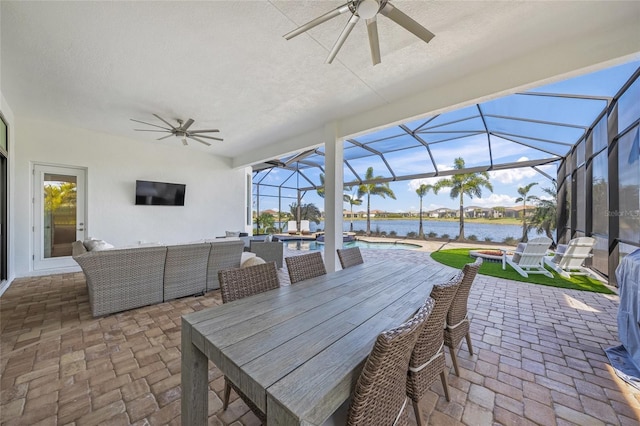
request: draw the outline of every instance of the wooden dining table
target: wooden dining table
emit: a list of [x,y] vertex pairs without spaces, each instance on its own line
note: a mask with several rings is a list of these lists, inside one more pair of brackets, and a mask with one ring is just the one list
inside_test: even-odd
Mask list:
[[414,313],[427,299],[434,284],[445,281],[455,273],[452,269],[431,263],[420,264],[385,261],[374,263],[366,263],[187,315],[182,316],[182,384],[182,425],[207,425],[208,411],[208,360],[212,361],[267,417],[267,425],[321,425],[349,397],[366,359],[379,333],[400,324]]

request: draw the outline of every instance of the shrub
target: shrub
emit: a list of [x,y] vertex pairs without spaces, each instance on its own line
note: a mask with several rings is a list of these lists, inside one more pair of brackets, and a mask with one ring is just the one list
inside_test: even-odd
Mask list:
[[449,234],[445,234],[447,233],[443,234],[442,233],[441,238],[445,239],[449,239],[450,238]]
[[431,231],[426,235],[430,238],[434,238],[437,237],[437,233],[432,231]]
[[389,236],[394,237],[398,236],[397,235],[397,232],[393,230],[389,232]]
[[492,237],[488,237],[488,236],[484,238],[485,243],[486,242],[490,242],[494,240],[493,239]]
[[415,239],[417,237],[417,233],[412,231],[407,233],[407,238]]
[[503,240],[503,244],[504,243],[508,245],[514,245],[514,246],[518,244],[518,240],[517,239],[510,236],[508,236]]
[[477,241],[478,239],[476,235],[473,234],[469,236],[468,239],[468,240],[473,241]]
[[358,230],[354,232],[357,233],[355,234],[359,236],[363,236],[367,233],[363,230]]

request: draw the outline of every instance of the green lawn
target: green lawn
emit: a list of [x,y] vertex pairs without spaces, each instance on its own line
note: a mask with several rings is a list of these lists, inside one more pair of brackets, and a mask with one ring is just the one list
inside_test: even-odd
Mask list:
[[[528,278],[523,277],[507,264],[506,270],[502,270],[502,262],[495,263],[485,261],[478,272],[482,274],[517,281],[570,289],[574,289],[609,294],[615,294],[598,280],[585,276],[572,276],[569,280],[559,276],[555,271],[549,270],[553,273],[554,279],[540,274],[530,274]],[[434,252],[430,255],[433,259],[441,263],[461,270],[465,264],[475,261],[473,257],[469,256],[470,249],[448,249]]]

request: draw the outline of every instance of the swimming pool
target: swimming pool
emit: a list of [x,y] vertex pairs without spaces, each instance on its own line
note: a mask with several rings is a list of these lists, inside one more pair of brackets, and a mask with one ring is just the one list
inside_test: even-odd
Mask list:
[[[346,248],[357,247],[365,249],[398,249],[413,250],[418,249],[422,246],[414,244],[397,242],[369,242],[357,240],[352,242],[345,242],[342,247]],[[297,240],[293,241],[285,241],[284,244],[288,250],[311,251],[324,250],[324,244],[314,241]]]

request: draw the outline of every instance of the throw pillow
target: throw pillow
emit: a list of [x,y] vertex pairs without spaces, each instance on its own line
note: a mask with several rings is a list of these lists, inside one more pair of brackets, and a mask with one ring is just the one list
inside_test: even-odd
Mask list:
[[114,246],[108,243],[103,240],[92,239],[90,240],[85,240],[83,244],[84,244],[87,251],[99,251],[114,248]]
[[113,245],[102,240],[99,240],[93,249],[92,251],[100,251],[112,249],[115,247]]
[[244,268],[261,264],[263,264],[266,262],[261,258],[256,256],[248,259],[243,263],[241,267]]

